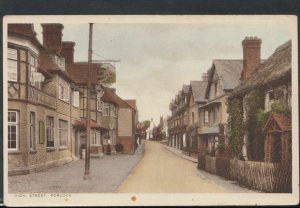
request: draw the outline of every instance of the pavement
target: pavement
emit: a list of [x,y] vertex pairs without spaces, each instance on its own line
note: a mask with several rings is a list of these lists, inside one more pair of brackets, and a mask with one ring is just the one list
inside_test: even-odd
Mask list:
[[[255,190],[255,191],[250,189],[246,187],[241,186],[237,181],[228,180],[220,176],[213,174],[210,173],[203,170],[198,169],[196,170],[198,175],[205,180],[211,181],[213,183],[224,188],[236,193],[259,193],[259,191]],[[192,157],[186,155],[182,153],[183,152],[179,149],[168,146],[163,146],[167,149],[178,156],[195,163],[199,162],[198,161],[198,160]]]
[[145,143],[145,151],[143,159],[139,163],[133,170],[126,180],[125,180],[116,191],[120,193],[230,193],[233,191],[217,184],[212,181],[199,176],[196,163],[174,154],[175,150],[171,152],[166,147],[166,146],[158,142],[146,140]]
[[25,175],[9,176],[8,181],[9,193],[83,193],[114,193],[118,187],[127,177],[143,157],[144,145],[140,145],[137,149],[134,155],[106,155],[102,158],[96,159],[91,158],[90,163],[90,174],[91,178],[87,180],[83,180],[84,170],[84,160],[79,160],[57,167],[52,168],[44,171]]

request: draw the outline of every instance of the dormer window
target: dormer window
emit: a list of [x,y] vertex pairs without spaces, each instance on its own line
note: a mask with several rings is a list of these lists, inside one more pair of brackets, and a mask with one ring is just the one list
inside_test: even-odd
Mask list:
[[53,55],[52,58],[53,60],[57,65],[61,70],[62,68],[62,71],[65,71],[65,59],[63,58],[58,57],[57,55]]

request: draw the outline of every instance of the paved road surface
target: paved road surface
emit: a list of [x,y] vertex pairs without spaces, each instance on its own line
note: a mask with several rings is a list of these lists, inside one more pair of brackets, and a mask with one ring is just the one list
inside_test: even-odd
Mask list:
[[108,193],[115,192],[118,186],[126,179],[130,172],[143,157],[142,150],[143,150],[141,145],[136,151],[136,155],[116,155],[104,156],[104,158],[98,159],[91,159],[91,179],[87,180],[83,180],[84,166],[84,160],[75,161],[59,167],[55,167],[42,172],[34,173],[25,175],[11,176],[8,178],[9,186],[9,193],[54,193],[52,192],[61,193]]
[[231,192],[231,189],[226,189],[198,175],[197,167],[195,163],[182,158],[176,155],[165,148],[164,145],[153,141],[145,141],[145,153],[144,157],[124,182],[120,186],[117,191],[123,193],[212,193],[210,192],[217,193]]

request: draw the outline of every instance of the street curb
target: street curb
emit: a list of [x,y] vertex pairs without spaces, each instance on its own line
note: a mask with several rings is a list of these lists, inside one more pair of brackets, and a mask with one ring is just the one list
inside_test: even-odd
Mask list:
[[187,156],[182,155],[182,153],[177,153],[173,151],[169,148],[166,146],[164,146],[164,148],[176,155],[182,158],[190,161],[194,163],[197,163],[197,161],[195,161]]

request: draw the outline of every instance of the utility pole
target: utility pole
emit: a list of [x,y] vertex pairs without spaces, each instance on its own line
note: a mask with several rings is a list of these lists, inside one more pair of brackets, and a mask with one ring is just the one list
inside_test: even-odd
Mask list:
[[90,96],[91,86],[90,73],[92,61],[92,39],[93,27],[93,23],[89,23],[89,40],[88,59],[88,72],[87,91],[87,101],[86,120],[86,146],[85,165],[85,170],[83,179],[89,179],[90,177],[90,134],[91,130],[90,123]]

